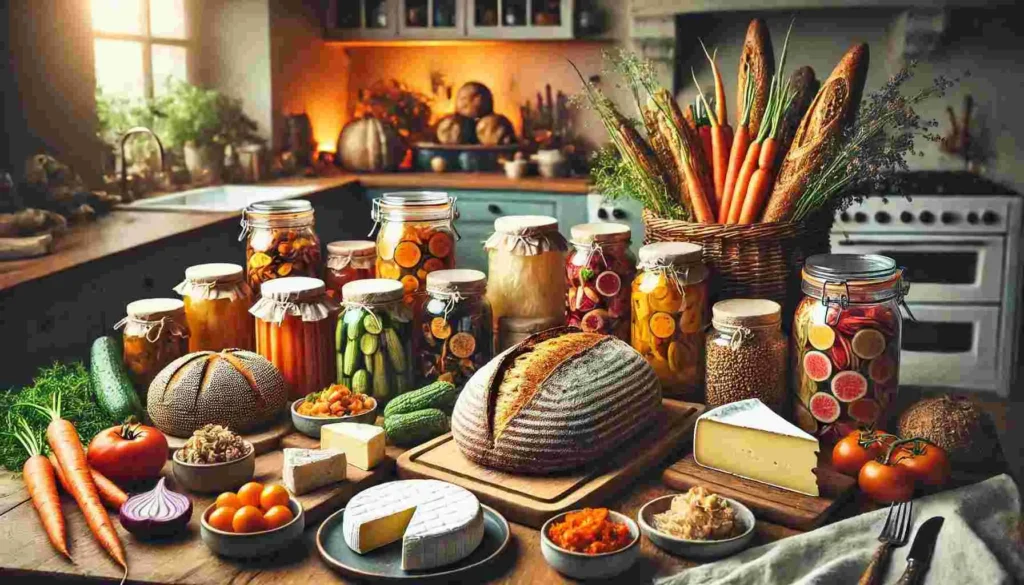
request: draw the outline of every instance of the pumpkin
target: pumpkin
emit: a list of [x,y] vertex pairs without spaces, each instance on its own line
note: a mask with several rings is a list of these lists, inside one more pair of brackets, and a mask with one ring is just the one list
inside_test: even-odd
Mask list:
[[492,113],[493,111],[493,96],[490,90],[484,84],[477,82],[468,82],[458,89],[456,96],[456,113],[475,120]]
[[499,114],[490,114],[479,119],[476,124],[475,131],[480,144],[491,146],[498,145],[505,145],[513,143],[516,139],[514,127],[509,119],[503,115]]
[[393,126],[385,121],[370,117],[366,117],[351,121],[343,128],[339,136],[337,146],[338,159],[344,168],[351,171],[396,171],[403,159],[407,148],[403,140]]
[[458,114],[449,114],[438,121],[436,133],[438,142],[442,144],[470,144],[476,142],[475,127],[474,120]]

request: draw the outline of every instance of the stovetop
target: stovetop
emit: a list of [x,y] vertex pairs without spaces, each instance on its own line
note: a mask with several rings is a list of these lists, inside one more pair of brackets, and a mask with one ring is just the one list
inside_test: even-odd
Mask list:
[[908,198],[903,196],[870,196],[837,215],[833,229],[840,232],[861,233],[911,233],[924,234],[931,233],[1003,234],[1020,231],[1018,206],[1021,198],[1004,195],[973,195],[964,197],[949,195],[921,195]]

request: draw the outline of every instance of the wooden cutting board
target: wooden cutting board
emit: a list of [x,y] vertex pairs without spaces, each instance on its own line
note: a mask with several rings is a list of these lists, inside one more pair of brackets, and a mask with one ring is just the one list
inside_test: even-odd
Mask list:
[[836,508],[852,495],[856,486],[856,479],[837,472],[821,462],[814,472],[818,477],[820,496],[816,497],[801,494],[703,467],[697,464],[691,454],[667,468],[662,475],[664,484],[684,492],[694,486],[703,486],[714,493],[734,499],[748,506],[757,517],[800,530],[811,530],[821,525]]
[[564,511],[602,504],[618,491],[632,483],[638,476],[658,463],[674,451],[692,442],[693,427],[697,418],[705,409],[704,405],[665,399],[659,421],[616,453],[610,453],[608,459],[573,473],[547,476],[531,476],[515,475],[477,465],[464,457],[450,433],[405,452],[398,460],[398,476],[404,479],[436,479],[460,485],[477,495],[481,501],[501,512],[508,520],[539,528],[548,519]]

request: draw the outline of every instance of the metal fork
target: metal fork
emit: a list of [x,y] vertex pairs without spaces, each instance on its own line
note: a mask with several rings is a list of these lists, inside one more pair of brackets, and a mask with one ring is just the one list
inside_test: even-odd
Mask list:
[[882,581],[892,549],[904,546],[908,543],[909,530],[912,523],[912,516],[913,508],[912,501],[891,504],[879,538],[881,544],[874,554],[869,564],[857,585],[879,585]]

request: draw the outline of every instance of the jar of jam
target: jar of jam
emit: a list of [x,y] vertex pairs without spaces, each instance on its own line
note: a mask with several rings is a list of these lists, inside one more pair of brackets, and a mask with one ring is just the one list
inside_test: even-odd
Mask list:
[[808,257],[803,270],[801,286],[804,296],[795,309],[793,325],[794,419],[801,428],[828,441],[835,441],[858,427],[887,423],[898,386],[902,322],[899,306],[910,287],[894,260],[880,255],[823,254]]
[[486,298],[486,275],[478,270],[456,269],[437,271],[428,275],[426,291],[428,296],[417,325],[414,347],[417,363],[417,383],[425,384],[437,379],[447,380],[461,387],[475,372],[493,357],[493,324],[490,306]]
[[597,332],[614,335],[630,343],[630,286],[635,276],[635,259],[629,251],[630,229],[628,225],[613,223],[588,223],[571,227],[571,248],[566,263],[568,325],[579,327],[584,331]]
[[787,383],[788,341],[781,327],[781,306],[774,301],[761,299],[730,299],[715,303],[713,307],[712,329],[707,333],[706,348],[706,404],[710,408],[747,399],[756,398],[783,416],[788,399]]
[[343,315],[337,326],[338,351],[340,368],[338,381],[356,392],[371,395],[382,404],[411,389],[413,363],[411,346],[413,319],[413,310],[404,301],[406,293],[400,282],[388,279],[367,279],[347,283],[343,288]]
[[345,283],[357,280],[376,278],[376,244],[372,241],[357,241],[337,241],[328,243],[325,276],[324,280],[327,287],[327,294],[336,300],[340,301],[342,297],[341,290]]
[[185,280],[173,289],[183,297],[185,314],[190,333],[188,351],[217,351],[233,348],[253,350],[255,346],[254,321],[248,311],[252,303],[252,292],[245,280],[243,267],[235,264],[221,263],[213,263],[192,266],[185,270]]
[[246,267],[247,281],[253,291],[259,293],[262,283],[276,278],[304,276],[320,278],[322,267],[320,241],[314,229],[314,212],[310,201],[299,199],[254,203],[247,207],[242,216],[242,230],[239,240],[246,238]]
[[189,333],[183,301],[169,298],[140,299],[127,305],[126,310],[127,316],[115,325],[115,329],[123,328],[123,358],[129,374],[145,405],[145,396],[151,382],[162,369],[176,359],[188,353],[189,349]]

